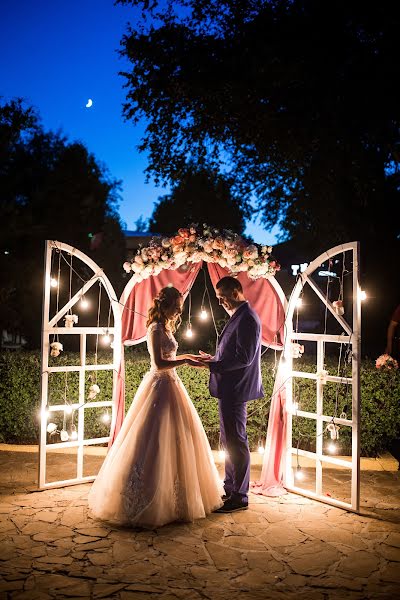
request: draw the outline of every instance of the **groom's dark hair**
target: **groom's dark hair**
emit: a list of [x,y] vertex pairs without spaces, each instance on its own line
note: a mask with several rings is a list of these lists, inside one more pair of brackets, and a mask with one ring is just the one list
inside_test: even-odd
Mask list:
[[216,285],[217,290],[222,288],[227,291],[232,292],[235,290],[241,293],[243,293],[243,289],[241,284],[239,280],[233,277],[229,276],[225,276],[218,281]]

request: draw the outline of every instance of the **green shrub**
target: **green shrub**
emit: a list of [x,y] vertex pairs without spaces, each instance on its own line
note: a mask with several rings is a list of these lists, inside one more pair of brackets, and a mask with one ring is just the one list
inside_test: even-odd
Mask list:
[[[0,353],[0,441],[7,443],[37,443],[39,428],[38,414],[40,403],[40,358],[38,353]],[[388,448],[392,440],[400,434],[400,376],[398,371],[381,372],[376,369],[372,361],[364,360],[361,367],[361,450],[363,456],[376,456]],[[208,371],[184,366],[179,369],[179,374],[200,416],[212,447],[217,449],[219,440],[218,403],[208,393]],[[248,434],[250,446],[253,451],[266,435],[271,396],[274,383],[274,373],[273,356],[267,357],[262,361],[262,373],[266,398],[248,403]],[[148,353],[129,348],[126,352],[126,410],[130,405],[139,384],[149,367]],[[347,416],[351,418],[351,387],[331,383],[324,386],[324,414],[340,414],[347,405]],[[293,445],[305,449],[315,450],[315,421],[293,417]],[[294,395],[301,410],[315,412],[316,381],[297,378],[294,388]],[[97,437],[107,435],[108,427],[101,420],[99,411],[85,410],[86,437]],[[65,374],[52,374],[49,398],[52,404],[64,402],[65,388]],[[110,400],[112,392],[112,373],[98,371],[97,382],[101,390],[98,400]],[[76,373],[69,373],[67,379],[67,397],[75,403],[78,399],[78,377]],[[340,430],[340,454],[351,454],[351,430],[343,426]],[[77,364],[79,357],[76,353],[63,352],[56,360],[57,365]],[[315,372],[315,365],[304,357],[294,367],[298,370]],[[336,374],[337,365],[326,366],[330,374]],[[98,362],[108,362],[109,357],[99,355]],[[88,375],[85,383],[87,391],[92,381]],[[88,355],[88,364],[95,359]],[[329,437],[324,432],[324,442]],[[60,429],[62,423],[56,422]]]

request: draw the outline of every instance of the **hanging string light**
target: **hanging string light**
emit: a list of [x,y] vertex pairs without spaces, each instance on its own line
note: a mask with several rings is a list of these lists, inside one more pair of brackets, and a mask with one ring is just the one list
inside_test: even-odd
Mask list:
[[108,408],[105,413],[101,416],[103,422],[107,424],[108,423],[110,422],[111,418]]
[[188,325],[186,330],[185,335],[187,338],[192,338],[193,336],[193,332],[191,322],[191,293],[189,292],[188,296],[189,296],[188,315]]
[[82,295],[80,302],[80,307],[85,310],[88,309],[88,308],[90,304],[88,300],[86,299],[85,295]]
[[205,296],[207,292],[207,287],[205,271],[203,269],[204,279],[204,289],[201,304],[200,314],[199,315],[200,319],[204,321],[208,319],[208,314],[205,308],[204,304]]
[[296,469],[294,475],[294,476],[297,481],[301,481],[304,480],[304,472],[302,471],[299,459],[299,454],[300,434],[297,442],[296,461]]
[[[78,321],[78,316],[72,313],[72,307],[70,307],[67,314],[66,314],[64,318],[65,322],[65,327],[72,328]],[[73,270],[74,270],[72,265],[73,263],[73,256],[71,253],[70,257],[69,270],[69,302],[71,301],[72,297],[72,274]]]
[[110,326],[111,308],[111,303],[110,301],[108,316],[107,323],[107,327],[105,332],[102,337],[102,341],[104,345],[110,345],[112,339],[109,333]]
[[53,276],[50,280],[50,285],[52,288],[56,288],[58,287],[58,283],[57,278],[56,280]]
[[71,425],[71,430],[70,439],[72,440],[76,440],[78,439],[78,435],[75,424],[73,422]]

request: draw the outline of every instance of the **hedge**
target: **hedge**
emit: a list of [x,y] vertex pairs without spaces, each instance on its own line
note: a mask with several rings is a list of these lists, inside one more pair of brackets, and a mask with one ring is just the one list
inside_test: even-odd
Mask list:
[[[0,443],[28,444],[37,443],[39,430],[38,416],[40,401],[40,355],[36,352],[0,353]],[[363,360],[361,368],[361,451],[363,456],[377,456],[387,449],[400,432],[400,371],[378,371],[371,360]],[[217,449],[219,441],[218,402],[208,394],[208,371],[184,366],[179,368],[179,374],[201,418],[212,447]],[[248,403],[248,436],[251,449],[255,450],[265,438],[274,379],[273,355],[262,359],[262,374],[266,398]],[[128,409],[143,375],[150,367],[147,353],[129,348],[126,353],[126,405]],[[347,416],[351,415],[351,389],[346,390],[346,386],[329,383],[324,388],[324,414],[331,414],[339,414],[347,407]],[[293,416],[293,445],[305,449],[315,450],[315,421]],[[294,388],[295,398],[302,410],[315,411],[315,381],[297,378]],[[85,410],[85,437],[107,436],[108,428],[100,418],[105,409]],[[51,374],[50,403],[63,403],[66,382],[64,374]],[[97,400],[111,400],[112,372],[98,372],[97,382],[101,390]],[[351,454],[351,429],[343,426],[339,432],[340,454]],[[78,399],[78,375],[72,372],[67,376],[67,397],[75,403]],[[63,353],[56,360],[58,365],[77,364],[79,357],[77,353]],[[295,369],[315,371],[314,364],[304,356],[297,363]],[[55,414],[53,419],[61,429],[62,414]],[[332,364],[327,366],[329,373],[336,374],[337,365]],[[94,382],[87,374],[86,389]],[[108,362],[109,358],[99,355],[99,362]],[[324,432],[324,444],[329,436]],[[55,434],[54,441],[59,441],[59,437]],[[94,358],[88,355],[88,363]]]

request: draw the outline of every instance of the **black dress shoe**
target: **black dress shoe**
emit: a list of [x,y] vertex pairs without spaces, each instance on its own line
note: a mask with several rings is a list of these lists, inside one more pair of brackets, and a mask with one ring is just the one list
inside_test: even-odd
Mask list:
[[228,513],[240,511],[249,509],[248,508],[248,503],[241,502],[231,498],[228,498],[224,503],[222,507],[219,508],[214,511],[216,513]]

